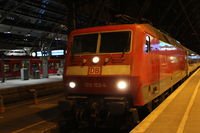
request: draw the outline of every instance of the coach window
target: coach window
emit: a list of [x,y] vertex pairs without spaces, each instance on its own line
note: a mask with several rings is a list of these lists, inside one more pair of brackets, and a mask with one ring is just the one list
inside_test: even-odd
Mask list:
[[145,48],[145,52],[147,53],[151,51],[150,42],[150,36],[146,35],[146,39]]
[[15,72],[19,72],[20,70],[20,64],[14,64],[13,71]]
[[54,62],[50,63],[48,65],[49,70],[50,69],[54,69]]
[[60,63],[55,63],[55,69],[58,69],[60,67]]
[[8,64],[4,64],[4,72],[10,72],[10,65]]

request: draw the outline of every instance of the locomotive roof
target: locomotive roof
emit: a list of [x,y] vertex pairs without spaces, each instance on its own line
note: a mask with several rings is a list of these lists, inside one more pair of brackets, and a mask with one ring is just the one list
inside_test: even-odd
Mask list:
[[185,48],[184,46],[183,46],[173,38],[167,34],[163,32],[158,29],[154,28],[152,25],[148,24],[140,24],[136,23],[138,24],[127,24],[115,25],[101,26],[95,27],[91,27],[87,28],[79,29],[72,31],[72,34],[79,34],[89,32],[94,32],[112,30],[116,30],[129,29],[133,29],[133,27],[140,28],[140,29],[145,31],[146,32],[147,32],[152,35],[157,37],[160,40],[164,41],[164,42],[172,44],[178,46],[176,47]]

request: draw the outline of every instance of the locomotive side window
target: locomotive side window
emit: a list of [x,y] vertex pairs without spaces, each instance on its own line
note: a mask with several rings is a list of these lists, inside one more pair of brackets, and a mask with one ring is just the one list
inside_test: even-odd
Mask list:
[[150,36],[147,35],[146,37],[145,50],[146,54],[147,53],[151,51],[150,42]]
[[79,35],[74,37],[72,49],[72,54],[87,53],[96,53],[97,45],[98,34],[88,34],[86,35]]
[[116,32],[102,33],[101,36],[101,42],[100,53],[107,53],[124,52],[128,52],[130,50],[130,46],[131,32],[129,31],[124,31],[122,32]]

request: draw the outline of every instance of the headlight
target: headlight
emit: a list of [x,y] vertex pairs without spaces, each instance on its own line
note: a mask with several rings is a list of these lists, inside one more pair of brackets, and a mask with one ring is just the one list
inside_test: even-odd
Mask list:
[[119,81],[117,84],[118,89],[121,90],[126,90],[127,88],[127,82],[125,81]]
[[71,88],[75,88],[76,87],[76,83],[74,82],[69,82],[69,87]]
[[100,58],[96,56],[94,58],[93,56],[92,62],[94,63],[98,63],[100,60]]

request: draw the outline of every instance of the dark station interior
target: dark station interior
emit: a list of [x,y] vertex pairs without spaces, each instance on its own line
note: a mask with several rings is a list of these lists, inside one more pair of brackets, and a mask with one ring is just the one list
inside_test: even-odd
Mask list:
[[[199,95],[198,91],[200,84],[200,76],[199,72],[200,60],[200,0],[125,0],[0,0],[0,133],[37,133],[41,132],[60,133],[97,133],[101,132],[118,133],[174,133],[196,133],[200,131],[199,104]],[[119,49],[116,53],[112,51],[117,45],[118,41],[113,41],[116,46],[113,46],[111,52],[107,52],[108,47],[101,54],[103,37],[109,34],[102,32],[110,32],[114,29],[118,32],[125,29],[131,25],[139,25],[149,32],[154,32],[163,36],[168,42],[164,41],[158,37],[157,41],[162,43],[163,47],[172,47],[176,50],[181,50],[176,53],[170,52],[170,48],[156,49],[161,52],[155,53],[151,46],[144,44],[147,50],[143,51],[146,62],[140,66],[134,64],[142,62],[143,58],[141,53],[141,58],[131,54],[130,40],[127,41],[129,47]],[[126,79],[121,84],[127,87],[128,89],[140,86],[141,90],[132,91],[139,94],[140,100],[135,94],[115,93],[116,86],[109,90],[108,85],[122,79]],[[88,43],[85,47],[85,51],[74,52],[73,49],[77,50],[81,39],[94,33],[97,33],[94,53],[88,52],[89,47],[93,47],[93,44]],[[111,122],[106,121],[100,122],[99,115],[111,118]],[[159,54],[166,57],[165,64],[161,62],[162,57],[157,58]],[[130,107],[127,116],[118,112],[123,111]],[[135,118],[127,119],[125,123],[121,122],[130,114]],[[170,78],[162,79],[161,77],[168,74],[172,74]],[[160,79],[154,83],[149,78]],[[115,39],[123,38],[120,33]],[[152,35],[145,43],[152,41]],[[123,32],[125,37],[131,34]],[[130,120],[132,125],[125,124]],[[77,41],[77,49],[70,45],[76,45]],[[182,70],[179,74],[178,70],[178,66]],[[120,118],[116,117],[115,114],[120,114]],[[85,88],[90,91],[85,94]],[[149,81],[144,83],[140,79]],[[85,119],[89,120],[89,122],[81,121]],[[152,74],[147,76],[144,72]],[[68,114],[65,113],[70,110],[73,110]],[[114,37],[108,37],[111,41]],[[172,62],[166,62],[167,58]],[[107,108],[103,109],[104,103]],[[109,31],[104,31],[107,27]],[[138,67],[138,70],[132,70]],[[158,74],[158,77],[152,75]],[[135,37],[135,33],[131,39]],[[162,45],[158,43],[158,47]],[[83,87],[82,90],[78,87]],[[145,77],[138,77],[142,75]]]

